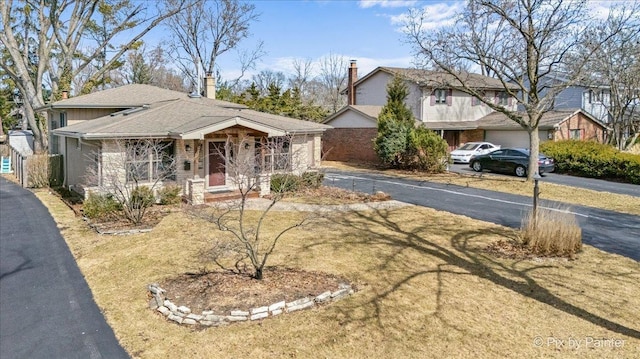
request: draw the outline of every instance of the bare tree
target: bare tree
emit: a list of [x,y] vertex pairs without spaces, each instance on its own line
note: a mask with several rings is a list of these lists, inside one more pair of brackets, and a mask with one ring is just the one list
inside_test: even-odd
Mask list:
[[[443,78],[449,79],[441,86],[448,86],[468,94],[517,123],[529,133],[530,141],[529,181],[538,171],[539,136],[538,128],[542,115],[553,108],[553,101],[557,94],[580,79],[586,58],[577,61],[569,55],[579,47],[584,40],[585,30],[590,24],[585,1],[551,0],[470,0],[467,5],[466,11],[459,16],[453,26],[437,30],[423,28],[426,14],[415,10],[410,13],[405,30],[409,41],[415,47],[417,59],[424,65],[430,65],[446,74]],[[480,67],[482,73],[493,76],[501,82],[507,95],[515,99],[524,112],[515,111],[493,102],[466,80],[467,73],[459,70],[473,66]]]
[[308,92],[307,85],[312,78],[313,64],[312,59],[306,58],[308,59],[294,59],[292,63],[294,73],[289,79],[289,88],[297,88],[300,92],[304,101],[308,100],[309,93]]
[[286,77],[283,72],[267,70],[262,70],[257,74],[252,76],[253,83],[255,83],[259,91],[261,96],[266,96],[269,94],[269,90],[270,86],[274,86],[281,90],[282,90],[286,82]]
[[346,105],[346,97],[340,94],[342,90],[346,87],[347,81],[347,68],[348,62],[344,57],[334,54],[329,54],[329,55],[320,60],[320,75],[318,76],[318,80],[322,85],[322,99],[320,104],[327,107],[331,113],[335,113],[341,108]]
[[[1,27],[0,36],[0,51],[3,57],[0,66],[14,81],[25,101],[25,115],[34,135],[37,150],[44,150],[48,147],[45,133],[46,121],[35,114],[37,110],[45,105],[44,77],[48,77],[54,99],[59,99],[61,91],[69,91],[73,79],[95,61],[105,58],[100,67],[88,77],[82,91],[86,93],[102,80],[104,74],[117,65],[120,58],[146,34],[163,21],[182,10],[186,0],[176,0],[168,7],[165,2],[138,2],[134,4],[126,0],[70,0],[30,2],[6,0],[0,2]],[[114,43],[115,39],[126,38],[112,53],[107,55],[106,49]],[[90,49],[84,42],[93,38],[96,42],[96,46]],[[157,4],[153,15],[148,16],[149,4]],[[92,36],[98,33],[103,36]]]
[[[216,73],[217,58],[233,49],[237,49],[240,42],[250,36],[250,25],[258,19],[259,15],[255,10],[255,5],[235,0],[214,0],[210,1],[199,1],[195,4],[171,19],[167,25],[170,30],[174,35],[174,41],[170,43],[173,56],[184,75],[191,79],[192,84],[196,84],[199,80],[194,77],[201,62],[206,72],[212,74]],[[247,70],[253,67],[255,63],[264,53],[262,49],[262,41],[251,51],[241,51],[238,55],[238,62],[241,68],[241,76],[231,82],[237,82]]]
[[[211,215],[205,218],[213,223],[221,230],[232,234],[233,239],[231,243],[223,241],[215,241],[213,259],[220,265],[221,255],[232,256],[236,270],[248,261],[253,269],[252,278],[262,279],[264,269],[279,240],[288,232],[305,224],[317,215],[311,213],[296,221],[284,225],[273,234],[264,228],[269,221],[269,214],[276,204],[284,198],[299,181],[297,176],[280,173],[278,185],[271,187],[268,204],[263,208],[258,210],[258,216],[251,215],[247,206],[251,193],[259,190],[261,186],[270,186],[270,179],[274,169],[281,169],[288,173],[294,164],[296,155],[290,148],[291,136],[266,139],[258,143],[252,138],[241,138],[235,141],[227,140],[226,149],[219,150],[218,155],[224,159],[226,172],[234,187],[240,194],[240,199],[215,206]],[[201,211],[194,212],[195,215],[202,216]]]
[[87,186],[96,190],[100,195],[109,194],[122,206],[125,218],[134,224],[139,224],[143,219],[147,210],[155,201],[154,193],[156,188],[165,181],[175,181],[176,169],[176,159],[173,153],[173,142],[154,139],[142,139],[140,140],[123,140],[103,141],[101,145],[101,151],[93,152],[88,159],[93,163],[87,169],[85,180]]
[[144,84],[148,84],[178,91],[184,92],[188,91],[181,76],[168,67],[168,62],[162,45],[158,45],[149,51],[144,45],[128,53],[122,67],[113,72],[112,79],[113,83],[117,85],[137,83]]
[[[640,134],[640,2],[624,3],[621,7],[613,8],[606,20],[597,26],[588,33],[588,41],[583,43],[585,47],[580,55],[594,53],[588,57],[587,69],[585,77],[587,84],[602,92],[599,96],[609,98],[601,98],[601,105],[605,107],[613,130],[610,140],[611,144],[623,151],[627,146],[633,145]],[[594,44],[602,44],[596,47],[594,51]]]

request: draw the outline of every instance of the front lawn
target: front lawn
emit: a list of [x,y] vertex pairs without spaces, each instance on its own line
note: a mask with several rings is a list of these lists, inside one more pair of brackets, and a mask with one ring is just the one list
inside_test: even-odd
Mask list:
[[[76,258],[97,302],[124,348],[135,358],[271,358],[288,357],[311,358],[481,358],[578,357],[582,358],[635,357],[640,349],[640,265],[636,261],[585,246],[577,260],[557,259],[537,259],[519,260],[496,257],[484,249],[492,242],[512,239],[516,233],[511,229],[444,212],[410,206],[401,208],[335,213],[289,233],[280,242],[269,264],[311,271],[318,271],[346,278],[359,288],[354,295],[329,305],[267,319],[202,330],[195,330],[173,324],[148,308],[147,284],[212,267],[199,256],[213,238],[220,235],[210,224],[179,212],[169,214],[151,232],[126,236],[100,236],[93,231],[56,197],[42,190],[36,194],[49,208]],[[268,224],[273,227],[282,221],[292,221],[302,213],[273,211]]]

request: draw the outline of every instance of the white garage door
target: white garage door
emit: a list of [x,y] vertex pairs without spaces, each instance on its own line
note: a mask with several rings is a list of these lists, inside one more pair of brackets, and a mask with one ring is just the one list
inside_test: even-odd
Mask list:
[[[485,133],[485,141],[504,147],[508,147],[529,148],[529,134],[525,131],[515,131],[493,130],[487,130]],[[539,131],[539,136],[541,142],[546,140],[546,131]]]

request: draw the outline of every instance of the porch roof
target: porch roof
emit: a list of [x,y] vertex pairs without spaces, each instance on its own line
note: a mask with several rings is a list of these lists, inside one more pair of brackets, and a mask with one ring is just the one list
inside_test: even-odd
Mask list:
[[202,102],[195,99],[176,99],[158,102],[145,106],[141,106],[118,112],[92,120],[82,122],[53,130],[54,134],[70,137],[89,139],[132,138],[167,138],[200,139],[206,134],[222,130],[237,125],[265,133],[269,136],[279,136],[287,134],[323,132],[331,126],[263,113],[244,108],[232,108],[213,105],[208,99],[202,98]]

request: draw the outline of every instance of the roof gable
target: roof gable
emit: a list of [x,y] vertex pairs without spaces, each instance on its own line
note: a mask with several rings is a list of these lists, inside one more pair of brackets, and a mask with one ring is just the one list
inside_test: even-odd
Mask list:
[[347,105],[341,109],[337,112],[331,115],[321,122],[324,124],[329,124],[330,122],[344,114],[345,112],[352,111],[358,114],[364,118],[372,121],[377,123],[377,119],[383,107],[384,106],[364,105]]

